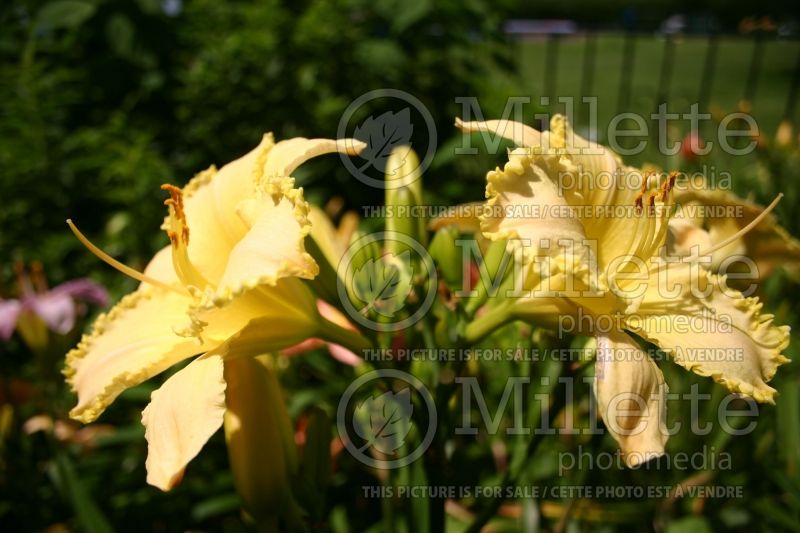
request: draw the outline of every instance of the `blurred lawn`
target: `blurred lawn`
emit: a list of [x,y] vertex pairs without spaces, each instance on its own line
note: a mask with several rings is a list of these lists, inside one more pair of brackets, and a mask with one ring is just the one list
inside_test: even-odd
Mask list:
[[[751,111],[763,133],[772,138],[784,112],[792,76],[800,49],[800,41],[765,41],[755,97]],[[727,113],[735,110],[744,93],[754,46],[753,37],[719,37],[716,60],[708,108],[718,108]],[[602,34],[597,36],[594,80],[591,95],[598,97],[598,140],[605,143],[608,123],[617,112],[619,86],[621,81],[625,37],[620,34]],[[702,36],[688,36],[675,39],[673,71],[668,89],[668,112],[688,113],[691,104],[698,101],[709,38]],[[664,38],[651,35],[637,35],[636,40],[629,105],[620,111],[628,111],[647,116],[656,111],[663,56],[666,42]],[[586,38],[582,36],[570,36],[559,39],[555,95],[580,98],[582,81]],[[540,39],[519,42],[519,67],[524,95],[530,95],[536,104],[548,86],[545,72],[547,40]],[[652,162],[664,165],[668,163],[653,149],[652,143],[644,154],[625,159],[632,164]],[[579,131],[589,125],[584,107],[579,109],[577,127]],[[737,158],[736,167],[752,162],[750,158]],[[683,134],[688,130],[688,122],[679,123]],[[550,110],[556,112],[560,108],[551,105]]]

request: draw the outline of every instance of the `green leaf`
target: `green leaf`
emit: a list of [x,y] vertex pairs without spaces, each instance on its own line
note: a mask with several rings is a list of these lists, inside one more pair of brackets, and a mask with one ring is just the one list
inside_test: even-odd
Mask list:
[[108,521],[92,498],[86,486],[78,475],[69,457],[64,452],[59,452],[55,458],[55,471],[51,473],[55,476],[55,482],[63,496],[68,499],[74,511],[81,530],[90,533],[111,533],[112,529]]
[[413,410],[409,389],[405,388],[398,393],[388,391],[378,396],[372,396],[357,405],[354,414],[356,433],[365,440],[366,444],[362,446],[363,450],[373,447],[380,452],[387,455],[393,455],[404,443],[410,429]]
[[35,28],[42,29],[74,28],[80,25],[94,14],[96,8],[92,3],[76,0],[59,0],[44,5],[38,12],[35,19]]
[[696,516],[689,516],[669,523],[666,528],[666,533],[711,533],[712,530],[708,522],[704,517]]
[[192,521],[201,522],[209,519],[236,512],[241,506],[241,500],[237,494],[232,493],[215,496],[201,501],[193,506],[191,510]]
[[309,417],[306,432],[306,439],[301,466],[303,475],[310,486],[314,507],[318,514],[324,509],[326,491],[329,483],[331,472],[331,454],[330,449],[332,437],[331,426],[331,420],[321,408],[314,407]]

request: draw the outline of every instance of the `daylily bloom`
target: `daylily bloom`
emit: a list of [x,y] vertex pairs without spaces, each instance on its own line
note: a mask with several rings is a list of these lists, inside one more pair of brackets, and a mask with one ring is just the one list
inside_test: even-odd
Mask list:
[[666,389],[662,372],[629,333],[633,333],[661,348],[678,364],[702,376],[710,376],[733,392],[772,404],[776,391],[766,383],[788,359],[781,353],[789,344],[789,326],[773,326],[773,316],[761,313],[762,303],[727,287],[724,278],[705,271],[701,261],[743,235],[766,217],[778,200],[737,233],[689,257],[673,258],[662,256],[674,203],[671,192],[675,175],[649,176],[626,166],[610,150],[576,136],[562,116],[554,116],[548,132],[540,132],[523,124],[505,121],[456,123],[463,130],[493,132],[512,140],[520,147],[510,152],[508,164],[487,174],[487,207],[480,222],[483,235],[492,240],[508,240],[512,246],[521,247],[526,264],[523,295],[483,317],[490,323],[498,320],[492,313],[505,313],[507,319],[522,319],[547,324],[570,317],[574,332],[593,334],[596,338],[595,393],[600,413],[630,466],[663,453],[667,435],[663,427]]
[[8,341],[16,328],[29,345],[39,347],[47,343],[46,330],[61,335],[67,334],[74,328],[77,318],[85,312],[85,304],[104,306],[108,305],[109,298],[105,289],[97,283],[87,278],[75,279],[48,289],[41,267],[35,262],[31,269],[33,280],[26,274],[22,265],[18,265],[18,283],[19,299],[0,299],[0,340]]
[[229,365],[224,361],[281,350],[314,336],[356,348],[366,345],[362,337],[320,318],[312,292],[301,282],[318,274],[318,265],[304,249],[304,238],[309,233],[308,206],[290,174],[302,163],[318,155],[335,152],[358,153],[365,145],[357,141],[294,138],[276,144],[269,133],[254,150],[218,170],[213,166],[195,176],[182,190],[167,184],[169,213],[163,225],[171,244],[157,253],[143,273],[138,273],[102,253],[71,225],[77,236],[99,257],[142,282],[138,289],[97,320],[92,331],[68,355],[65,373],[79,400],[69,415],[89,424],[123,391],[159,374],[179,362],[197,356],[156,390],[142,415],[148,443],[147,482],[167,491],[181,479],[184,468],[222,423],[226,408],[226,375],[248,365]]

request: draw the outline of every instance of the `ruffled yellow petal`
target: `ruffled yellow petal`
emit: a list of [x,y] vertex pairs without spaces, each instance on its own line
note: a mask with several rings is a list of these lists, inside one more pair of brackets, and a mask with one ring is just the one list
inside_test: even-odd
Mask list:
[[305,251],[304,240],[310,229],[308,214],[309,207],[302,197],[302,189],[292,189],[292,179],[284,179],[282,192],[275,199],[269,194],[240,203],[239,213],[251,229],[230,251],[226,267],[215,291],[216,299],[260,285],[275,285],[279,279],[287,277],[314,278],[320,270],[313,258]]
[[[540,218],[539,225],[553,222],[549,218],[558,213],[562,227],[567,227],[566,217],[575,218],[572,224],[581,226],[584,238],[596,243],[598,268],[602,272],[613,261],[619,257],[631,255],[647,261],[665,243],[671,203],[669,189],[674,183],[674,176],[662,176],[661,182],[650,180],[655,187],[651,192],[647,190],[645,177],[641,171],[623,165],[616,154],[599,144],[586,140],[575,133],[562,115],[555,115],[551,120],[550,131],[542,133],[521,124],[505,121],[493,121],[456,124],[466,131],[491,131],[510,139],[526,148],[543,181],[539,189],[546,188],[549,194],[539,194],[540,198],[550,202],[539,206],[539,215],[530,215],[535,210],[526,208],[531,202],[522,194],[509,195],[507,201],[496,199],[512,187],[503,184],[503,176],[490,172],[486,195],[490,199],[485,220],[496,220],[500,217],[508,218],[513,208],[502,214],[492,210],[515,205],[518,212],[528,211],[528,216],[519,216],[516,224],[505,221],[505,226],[516,230],[516,234],[524,235],[519,226],[527,225],[530,233],[539,233],[536,229],[537,222],[531,218]],[[490,238],[504,225],[483,225],[485,235]],[[623,273],[630,268],[616,263]],[[511,155],[517,155],[521,150],[515,150]]]
[[598,335],[595,376],[595,393],[598,405],[598,411],[610,433],[618,443],[628,466],[634,466],[663,454],[668,435],[665,427],[667,387],[662,373],[653,360],[627,334],[613,332],[607,335]]
[[213,283],[219,280],[225,269],[228,252],[246,233],[248,229],[244,221],[238,216],[236,209],[240,202],[255,195],[257,183],[263,175],[264,166],[271,151],[275,145],[272,135],[267,133],[257,147],[242,157],[224,166],[218,170],[213,166],[195,176],[182,190],[182,196],[187,227],[190,232],[188,247],[189,260],[205,279]]
[[486,195],[488,199],[487,206],[481,217],[481,227],[484,235],[492,241],[522,239],[526,255],[550,255],[559,249],[559,241],[571,243],[578,247],[582,246],[585,235],[582,225],[569,209],[569,205],[550,176],[558,174],[559,161],[557,156],[531,155],[524,149],[520,148],[509,153],[509,160],[502,169],[491,170],[487,175]]
[[70,416],[85,423],[95,420],[110,403],[123,391],[144,381],[186,358],[206,351],[210,345],[176,335],[172,328],[188,323],[189,317],[187,313],[192,302],[188,296],[149,287],[143,287],[122,299],[109,313],[98,317],[90,334],[85,335],[77,347],[68,353],[64,372],[69,383],[78,395],[78,404],[70,411]]
[[273,284],[282,277],[295,276],[310,278],[317,274],[318,268],[309,254],[305,253],[302,240],[309,231],[308,206],[290,174],[301,164],[315,156],[338,151],[350,154],[358,153],[366,145],[351,139],[338,140],[297,138],[275,144],[268,134],[255,150],[217,172],[212,168],[193,179],[182,191],[168,186],[173,197],[167,201],[171,211],[164,224],[172,242],[175,269],[183,283],[205,292],[214,287],[217,298],[264,283]]
[[210,354],[198,358],[172,376],[157,390],[152,393],[150,404],[143,411],[142,422],[146,429],[145,434],[148,444],[148,454],[146,462],[148,483],[165,491],[174,487],[182,478],[185,467],[198,453],[206,442],[222,425],[225,412],[225,383],[223,359],[220,355]]
[[731,391],[749,396],[760,402],[773,403],[776,391],[766,383],[774,376],[779,365],[789,361],[782,353],[789,345],[789,327],[773,325],[773,315],[761,313],[762,305],[757,298],[746,298],[739,292],[727,287],[724,277],[707,274],[707,285],[699,288],[710,290],[709,296],[702,298],[688,294],[681,298],[665,298],[658,302],[651,296],[639,309],[638,314],[628,319],[628,327],[670,354],[676,363],[700,375],[712,377],[715,381],[724,385]]

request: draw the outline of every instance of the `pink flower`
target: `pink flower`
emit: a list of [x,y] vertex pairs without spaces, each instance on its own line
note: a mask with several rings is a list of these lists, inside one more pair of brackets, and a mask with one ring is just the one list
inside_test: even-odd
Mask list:
[[19,289],[20,299],[0,299],[0,340],[7,341],[12,335],[23,313],[31,313],[38,318],[54,333],[65,334],[72,330],[78,317],[83,311],[83,302],[103,307],[109,304],[109,297],[105,289],[97,283],[87,278],[82,278],[68,281],[49,290],[44,285],[42,278],[37,285],[38,290],[33,289],[29,279],[20,269]]

